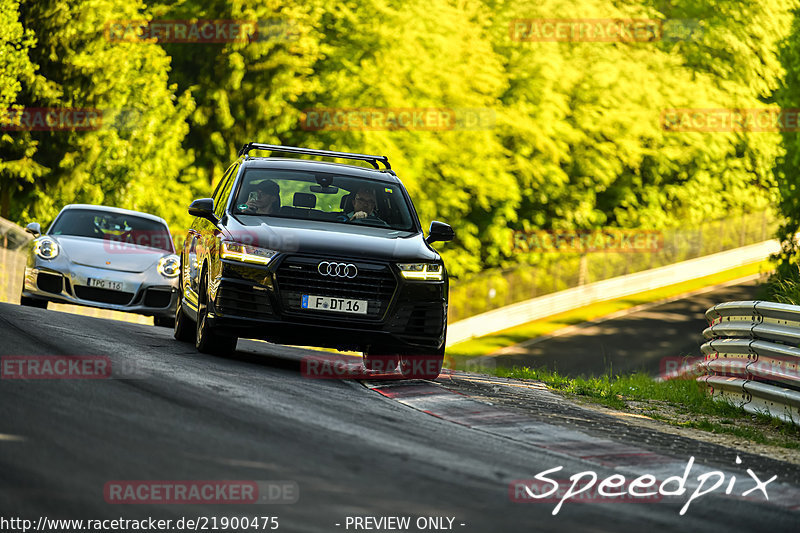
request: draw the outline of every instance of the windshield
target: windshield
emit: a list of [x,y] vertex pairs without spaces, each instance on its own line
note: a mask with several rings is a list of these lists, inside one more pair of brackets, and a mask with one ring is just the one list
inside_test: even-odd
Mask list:
[[355,177],[332,174],[270,169],[249,169],[244,174],[233,207],[233,214],[316,220],[336,224],[357,224],[412,232],[415,228],[411,212],[399,186]]
[[68,209],[61,212],[54,223],[49,233],[51,235],[79,236],[133,244],[170,252],[174,252],[174,248],[168,228],[160,222],[133,215],[86,209]]

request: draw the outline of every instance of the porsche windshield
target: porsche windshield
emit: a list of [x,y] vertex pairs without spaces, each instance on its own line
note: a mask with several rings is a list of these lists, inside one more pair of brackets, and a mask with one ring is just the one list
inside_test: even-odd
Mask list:
[[163,224],[157,221],[128,214],[122,214],[106,211],[83,209],[66,209],[60,213],[49,232],[50,235],[58,236],[62,235],[86,237],[138,245],[170,252],[174,252],[174,248],[168,228]]
[[248,169],[242,178],[232,210],[235,214],[312,220],[343,224],[356,224],[405,231],[413,231],[415,227],[411,212],[402,191],[398,185],[342,175],[271,169]]

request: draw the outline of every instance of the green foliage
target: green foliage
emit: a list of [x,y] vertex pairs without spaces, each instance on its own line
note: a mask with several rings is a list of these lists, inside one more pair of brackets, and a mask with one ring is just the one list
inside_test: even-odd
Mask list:
[[506,43],[502,55],[507,58],[511,90],[504,96],[504,105],[521,109],[517,115],[524,117],[509,130],[506,143],[511,149],[515,172],[525,191],[519,217],[526,227],[589,228],[604,226],[663,228],[698,222],[733,209],[762,210],[769,202],[770,171],[778,151],[778,134],[698,133],[671,133],[661,129],[660,112],[672,108],[761,107],[760,98],[783,72],[776,59],[774,42],[785,34],[788,16],[782,2],[765,28],[750,28],[766,8],[754,2],[743,6],[741,2],[692,2],[691,12],[674,7],[663,13],[645,5],[626,4],[614,9],[603,1],[560,2],[553,0],[534,10],[527,6],[500,10],[498,27],[505,28],[510,18],[537,17],[628,18],[696,18],[716,24],[718,10],[737,10],[739,23],[726,19],[729,28],[737,24],[765,37],[758,54],[732,56],[728,51],[729,41],[707,33],[702,42],[582,43]]
[[[12,122],[12,113],[9,112],[24,84],[31,84],[35,75],[35,68],[28,56],[29,50],[35,41],[33,31],[29,29],[25,29],[19,21],[19,0],[0,0],[0,124],[16,125],[16,121]],[[35,178],[43,173],[44,169],[29,159],[36,148],[29,143],[21,142],[4,132],[0,132],[0,196],[0,216],[9,218],[11,191],[18,181],[32,183]],[[17,155],[9,158],[8,153]],[[12,108],[19,109],[20,105]]]
[[[780,196],[779,208],[784,219],[778,234],[782,241],[782,250],[778,255],[779,265],[770,285],[773,297],[779,301],[796,304],[800,304],[798,289],[800,282],[798,252],[800,248],[796,235],[800,229],[800,158],[800,134],[796,131],[786,131],[781,134],[785,155],[778,161],[775,170]],[[783,108],[796,110],[800,91],[800,17],[800,10],[795,9],[790,33],[785,40],[780,43],[780,59],[786,70],[782,85],[776,92],[775,100]]]
[[15,101],[17,94],[21,88],[22,79],[31,77],[33,71],[33,66],[28,59],[27,52],[33,41],[33,31],[25,30],[19,20],[19,0],[1,0],[0,5],[0,44],[0,105],[4,109]]
[[[325,12],[320,27],[325,58],[315,64],[314,71],[324,91],[303,96],[300,101],[303,108],[389,108],[488,109],[496,111],[496,121],[501,121],[503,112],[498,99],[506,84],[502,63],[495,53],[486,33],[490,12],[483,3],[474,1],[454,3],[446,0],[417,0],[400,4],[385,0],[370,0],[356,4],[346,4]],[[434,219],[448,221],[456,228],[457,244],[440,246],[451,271],[457,273],[477,270],[498,253],[507,239],[503,232],[517,218],[518,188],[514,178],[507,168],[506,155],[500,140],[491,129],[468,130],[459,127],[449,130],[305,131],[298,127],[288,140],[304,145],[387,155],[412,196],[424,228]]]
[[167,75],[171,61],[161,47],[152,43],[114,42],[104,37],[105,24],[116,19],[141,19],[144,5],[126,0],[38,0],[24,2],[21,7],[22,20],[37,35],[37,41],[30,51],[31,60],[39,67],[40,76],[20,93],[16,102],[30,108],[91,108],[102,113],[102,125],[92,130],[9,132],[15,146],[27,151],[27,157],[48,171],[33,182],[18,179],[10,216],[22,222],[37,219],[47,223],[65,203],[100,203],[158,213],[173,222],[187,222],[185,207],[191,199],[190,185],[178,180],[179,173],[191,162],[180,145],[189,128],[185,120],[194,107],[189,95],[176,96],[176,87],[168,85]]
[[235,39],[222,43],[166,43],[162,45],[174,62],[169,81],[177,83],[179,90],[190,90],[196,102],[196,108],[189,118],[190,129],[183,146],[194,155],[195,165],[188,171],[205,184],[203,195],[210,195],[210,188],[224,173],[243,144],[252,141],[279,144],[295,128],[301,112],[296,103],[301,95],[313,93],[322,89],[313,69],[316,62],[322,59],[320,36],[318,29],[321,7],[315,2],[285,2],[274,0],[256,3],[239,0],[210,0],[193,2],[151,2],[154,20],[230,20],[256,23],[262,30],[248,39]]
[[779,446],[791,449],[800,449],[800,427],[763,414],[753,415],[746,412],[742,408],[723,401],[715,401],[695,379],[677,379],[658,381],[645,374],[632,374],[621,376],[606,375],[593,378],[573,378],[543,369],[532,369],[528,367],[516,367],[512,369],[499,368],[493,373],[498,376],[542,381],[550,387],[568,394],[582,397],[614,409],[627,410],[630,402],[635,402],[647,416],[680,426],[733,435],[759,443]]
[[[776,180],[783,195],[783,213],[797,212],[795,182],[789,168],[798,161],[796,133],[782,136],[787,152],[776,178],[772,168],[783,153],[780,134],[736,132],[665,132],[660,121],[664,109],[776,106],[796,102],[797,68],[793,0],[678,0],[668,3],[652,0],[545,0],[536,3],[499,0],[368,0],[331,4],[320,1],[170,0],[25,0],[18,11],[16,0],[0,0],[4,6],[0,29],[0,104],[30,107],[90,107],[104,110],[104,127],[93,131],[7,132],[0,137],[0,189],[11,202],[6,211],[14,221],[48,220],[63,203],[81,201],[111,204],[157,212],[178,228],[186,224],[185,206],[192,197],[207,196],[242,144],[252,140],[388,155],[415,202],[424,226],[436,218],[453,224],[458,239],[440,246],[452,274],[461,277],[490,267],[507,268],[523,262],[542,266],[542,257],[514,254],[510,237],[513,229],[585,229],[610,226],[660,229],[694,225],[729,212],[761,211],[777,201]],[[650,18],[688,27],[682,37],[646,42],[521,42],[510,37],[510,21],[531,18]],[[431,108],[480,111],[487,120],[476,127],[430,130],[313,130],[303,126],[304,111],[324,108]],[[149,20],[239,20],[259,23],[260,34],[223,43],[117,42],[103,35],[107,22]],[[784,233],[799,225],[789,221]]]

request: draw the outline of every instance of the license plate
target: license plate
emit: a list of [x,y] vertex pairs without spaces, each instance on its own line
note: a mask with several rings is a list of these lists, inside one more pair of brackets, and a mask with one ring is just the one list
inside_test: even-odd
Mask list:
[[88,286],[93,287],[112,290],[118,291],[122,291],[123,287],[123,283],[114,281],[98,279],[88,278]]
[[328,311],[346,313],[363,314],[367,314],[367,306],[368,302],[364,300],[347,299],[312,295],[302,295],[301,304],[301,308],[306,309]]

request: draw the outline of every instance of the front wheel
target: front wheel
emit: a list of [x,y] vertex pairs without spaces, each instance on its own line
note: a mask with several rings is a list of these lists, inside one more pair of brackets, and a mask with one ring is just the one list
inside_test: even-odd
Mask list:
[[[20,296],[20,305],[25,306],[46,309],[48,304],[48,300],[41,300],[23,296],[21,291]],[[22,290],[24,291],[25,285],[25,277],[23,276],[22,286]]]
[[196,324],[183,312],[182,293],[179,293],[174,322],[173,333],[174,337],[177,341],[189,343],[195,341],[195,336]]
[[220,355],[225,355],[235,351],[238,338],[235,336],[224,335],[214,329],[208,322],[209,304],[207,292],[207,274],[204,272],[201,278],[201,284],[198,299],[198,318],[196,327],[195,346],[199,352]]

